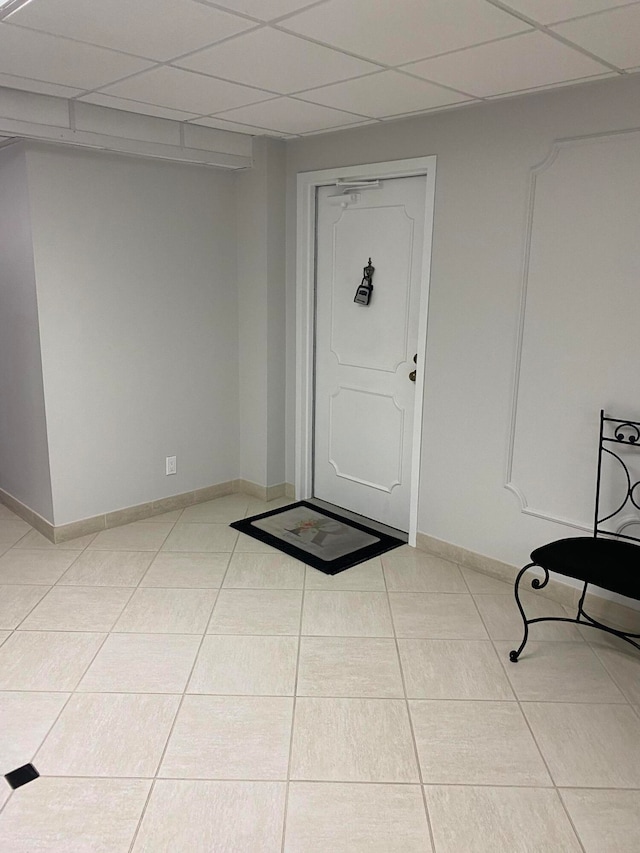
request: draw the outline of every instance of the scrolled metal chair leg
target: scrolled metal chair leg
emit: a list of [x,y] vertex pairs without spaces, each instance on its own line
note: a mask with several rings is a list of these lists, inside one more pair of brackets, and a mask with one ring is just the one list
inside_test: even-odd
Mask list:
[[[509,658],[511,662],[518,662],[519,657],[525,646],[528,640],[529,628],[530,621],[527,618],[522,605],[519,594],[519,586],[521,579],[526,572],[535,566],[538,567],[536,563],[531,563],[523,567],[518,574],[515,582],[514,591],[515,599],[523,621],[524,631],[523,639],[518,649],[509,651]],[[547,584],[549,580],[549,571],[540,566],[545,575],[543,579],[533,578],[531,584],[532,588],[538,590],[544,588]]]

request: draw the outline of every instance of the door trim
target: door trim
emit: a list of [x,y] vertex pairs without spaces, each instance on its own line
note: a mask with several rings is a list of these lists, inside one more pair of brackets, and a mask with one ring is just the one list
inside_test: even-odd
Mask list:
[[412,464],[410,494],[409,545],[416,545],[420,475],[421,443],[426,365],[426,348],[435,188],[436,155],[422,157],[297,173],[296,349],[295,465],[295,493],[297,501],[312,498],[313,480],[313,410],[315,327],[316,195],[318,187],[334,184],[339,179],[347,180],[386,179],[424,175],[426,180],[425,216],[418,335],[418,364],[423,365],[421,382],[417,382],[412,437]]

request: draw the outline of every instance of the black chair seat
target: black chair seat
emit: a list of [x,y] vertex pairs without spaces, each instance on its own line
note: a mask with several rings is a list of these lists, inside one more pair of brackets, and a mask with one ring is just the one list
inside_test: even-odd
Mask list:
[[577,537],[557,540],[536,549],[531,554],[531,561],[548,570],[584,581],[627,597],[640,600],[640,545],[616,539],[585,537]]

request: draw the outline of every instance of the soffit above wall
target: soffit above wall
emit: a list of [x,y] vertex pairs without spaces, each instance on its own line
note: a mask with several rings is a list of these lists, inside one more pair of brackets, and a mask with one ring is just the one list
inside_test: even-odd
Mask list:
[[78,0],[16,0],[0,12],[0,85],[190,124],[255,135],[301,136],[424,113],[637,71],[640,67],[640,0],[375,0],[190,0],[110,0],[99,4]]
[[143,115],[57,97],[4,88],[0,88],[0,144],[7,141],[4,136],[26,138],[117,152],[145,157],[210,166],[234,170],[252,167],[252,136],[193,125],[171,119]]

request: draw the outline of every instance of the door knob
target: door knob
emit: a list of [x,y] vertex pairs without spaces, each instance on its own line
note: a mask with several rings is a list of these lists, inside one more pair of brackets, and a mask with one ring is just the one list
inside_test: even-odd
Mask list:
[[[409,377],[410,381],[415,382],[416,380],[416,371],[414,368],[414,370],[410,372]],[[416,353],[413,358],[414,363],[417,364],[417,353]]]

